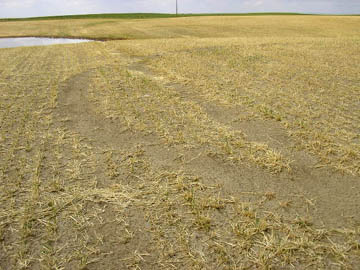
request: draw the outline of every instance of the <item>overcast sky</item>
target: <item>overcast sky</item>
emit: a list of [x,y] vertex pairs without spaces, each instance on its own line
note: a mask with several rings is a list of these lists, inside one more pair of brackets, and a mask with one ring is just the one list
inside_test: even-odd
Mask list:
[[[69,1],[65,0],[0,0],[0,17],[22,17],[75,14],[102,13],[119,13],[142,12],[171,13],[175,11],[175,0],[73,0]],[[231,13],[254,12],[271,12],[275,11],[286,12],[319,13],[348,14],[360,14],[360,0],[178,0],[179,4],[179,11],[182,13]]]

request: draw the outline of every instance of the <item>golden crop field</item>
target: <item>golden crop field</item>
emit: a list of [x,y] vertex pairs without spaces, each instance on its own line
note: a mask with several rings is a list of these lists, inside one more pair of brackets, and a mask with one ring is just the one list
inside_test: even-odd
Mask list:
[[360,90],[360,17],[312,16],[251,16],[245,17],[199,17],[141,20],[80,20],[13,22],[0,22],[0,36],[66,36],[129,39],[78,44],[0,49],[0,270],[17,269],[46,270],[145,269],[236,269],[240,270],[327,269],[360,269]]

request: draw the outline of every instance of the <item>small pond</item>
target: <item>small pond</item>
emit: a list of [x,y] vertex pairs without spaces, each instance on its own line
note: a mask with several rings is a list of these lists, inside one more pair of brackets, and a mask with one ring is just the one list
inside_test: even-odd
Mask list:
[[94,40],[80,39],[56,38],[51,38],[29,37],[24,37],[22,38],[0,38],[0,48],[9,48],[27,46],[42,46],[58,44],[69,44],[76,43],[89,42]]

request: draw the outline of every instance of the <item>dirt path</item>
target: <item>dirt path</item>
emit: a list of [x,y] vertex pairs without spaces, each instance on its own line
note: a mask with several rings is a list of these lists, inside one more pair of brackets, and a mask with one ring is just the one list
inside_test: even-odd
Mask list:
[[[292,139],[278,122],[257,120],[249,121],[234,121],[233,114],[238,116],[239,108],[225,108],[220,105],[208,103],[195,93],[186,87],[179,84],[166,84],[166,87],[171,87],[181,92],[184,99],[191,100],[203,106],[210,118],[232,128],[240,130],[254,141],[267,143],[283,153],[293,153],[291,157],[293,161],[293,172],[280,175],[272,175],[261,169],[245,166],[241,167],[223,163],[205,155],[200,149],[192,151],[165,147],[157,136],[130,132],[125,125],[113,120],[105,118],[94,111],[94,105],[88,101],[87,90],[92,74],[91,70],[74,76],[65,82],[59,97],[59,110],[61,117],[67,119],[66,124],[68,128],[77,132],[89,139],[102,151],[107,148],[112,149],[129,149],[137,145],[143,145],[147,156],[153,164],[161,168],[174,169],[182,169],[200,176],[207,184],[219,184],[224,187],[224,191],[236,196],[243,196],[247,193],[275,193],[279,202],[291,202],[295,210],[294,215],[304,214],[316,217],[315,224],[327,226],[345,226],[350,223],[360,224],[360,182],[358,178],[340,174],[326,169],[315,169],[317,159],[304,152],[300,152],[292,150],[294,146]],[[138,59],[128,67],[130,71],[140,72],[144,76],[153,78],[157,75]],[[177,160],[179,156],[183,156],[182,160]],[[275,206],[270,204],[269,209]],[[251,200],[252,196],[247,199]]]
[[[202,98],[198,93],[179,83],[165,83],[165,86],[179,92],[183,99],[191,101],[201,105],[210,118],[232,129],[242,131],[251,141],[265,143],[289,157],[292,161],[292,172],[274,176],[258,168],[239,167],[222,164],[208,157],[199,155],[191,164],[184,165],[186,169],[194,171],[205,179],[213,179],[210,181],[224,185],[226,191],[235,195],[244,192],[275,193],[281,201],[291,201],[299,213],[304,214],[303,210],[306,208],[306,214],[316,217],[315,223],[321,226],[330,227],[345,227],[350,224],[360,225],[360,182],[358,177],[340,173],[328,168],[317,168],[318,162],[316,157],[304,151],[296,150],[294,139],[289,136],[283,126],[278,121],[257,119],[251,120],[240,120],[251,114],[246,108],[238,107],[228,107],[215,103],[210,103]],[[135,59],[133,64],[129,66],[129,70],[133,70],[151,78],[160,78],[146,63],[143,59]],[[186,159],[193,158],[202,153],[191,153]],[[312,213],[308,212],[310,206]]]

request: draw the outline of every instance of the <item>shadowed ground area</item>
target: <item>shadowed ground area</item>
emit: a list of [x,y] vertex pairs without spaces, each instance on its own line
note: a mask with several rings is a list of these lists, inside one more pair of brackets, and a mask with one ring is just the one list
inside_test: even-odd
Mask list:
[[[356,269],[360,263],[360,147],[359,99],[360,71],[354,63],[360,61],[359,40],[355,27],[359,18],[301,17],[300,32],[290,17],[280,25],[278,17],[259,18],[230,21],[226,18],[217,18],[229,32],[211,29],[211,37],[199,38],[197,29],[206,29],[213,19],[196,18],[164,19],[143,27],[157,27],[161,38],[8,49],[0,49],[0,269],[314,269]],[[188,25],[193,32],[180,38],[166,39],[180,28],[171,28],[173,23]],[[315,19],[324,23],[310,29],[305,27]],[[239,31],[247,28],[248,36],[239,38]],[[334,25],[342,31],[335,34],[329,25]],[[161,30],[159,25],[166,22],[170,24]],[[134,20],[132,27],[143,22]],[[84,26],[83,31],[94,32]]]

